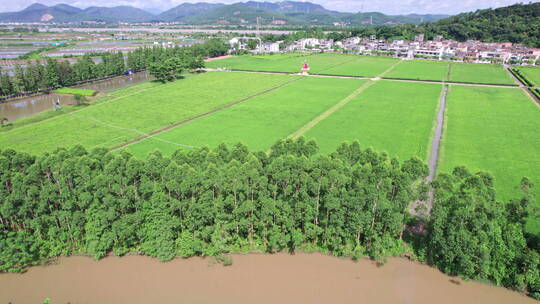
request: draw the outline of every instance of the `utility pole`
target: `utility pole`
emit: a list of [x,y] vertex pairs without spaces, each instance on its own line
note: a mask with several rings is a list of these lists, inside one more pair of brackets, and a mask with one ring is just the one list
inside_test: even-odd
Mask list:
[[258,15],[256,18],[257,23],[256,28],[256,37],[259,38],[260,38],[260,18]]
[[259,53],[262,49],[262,41],[260,37],[260,18],[261,17],[257,16],[256,36],[257,39],[259,43],[258,47],[258,51]]

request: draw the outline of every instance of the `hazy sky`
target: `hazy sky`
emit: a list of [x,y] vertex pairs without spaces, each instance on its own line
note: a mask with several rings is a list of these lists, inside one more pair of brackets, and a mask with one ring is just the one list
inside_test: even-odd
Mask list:
[[[442,14],[456,14],[462,12],[471,11],[482,8],[494,8],[509,5],[524,1],[508,0],[311,0],[310,2],[317,3],[322,5],[329,9],[340,11],[356,12],[361,11],[377,11],[389,14],[427,13]],[[50,5],[61,3],[65,3],[83,8],[90,6],[105,6],[130,5],[141,8],[156,8],[162,10],[166,10],[184,2],[202,2],[225,3],[246,2],[247,0],[160,0],[20,0],[16,1],[4,0],[0,0],[0,11],[17,11],[35,2]],[[279,2],[275,0],[265,0],[272,2]]]

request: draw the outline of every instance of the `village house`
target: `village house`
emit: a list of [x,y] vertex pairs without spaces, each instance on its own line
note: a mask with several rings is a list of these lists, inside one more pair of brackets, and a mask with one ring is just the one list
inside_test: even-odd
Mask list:
[[[489,43],[471,40],[464,42],[460,42],[452,40],[445,40],[443,36],[439,35],[430,40],[426,40],[425,34],[416,35],[413,41],[399,40],[387,41],[383,39],[377,39],[373,34],[369,38],[351,37],[338,42],[331,39],[303,38],[292,43],[286,47],[285,51],[318,51],[331,52],[337,50],[354,54],[373,54],[399,57],[404,59],[423,58],[474,62],[483,63],[516,63],[530,64],[540,60],[540,49],[527,48],[522,45],[508,42],[500,43]],[[266,43],[260,46],[260,53],[279,52],[279,44]]]
[[258,51],[260,53],[276,53],[280,51],[280,47],[278,42],[266,42],[268,43],[264,43],[259,46]]

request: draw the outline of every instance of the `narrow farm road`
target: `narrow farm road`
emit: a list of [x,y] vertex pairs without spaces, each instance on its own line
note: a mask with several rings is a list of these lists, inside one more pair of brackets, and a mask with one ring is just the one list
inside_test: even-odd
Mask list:
[[[444,129],[446,105],[446,100],[449,88],[448,85],[444,85],[440,95],[439,106],[437,115],[435,131],[432,138],[431,147],[428,164],[429,174],[424,182],[428,184],[432,182],[436,176],[439,159],[440,148],[442,136]],[[417,216],[431,214],[432,206],[433,206],[434,194],[432,189],[429,190],[427,201],[417,201],[413,202],[410,208],[410,214]],[[417,208],[421,206],[424,208]]]
[[437,116],[436,127],[431,146],[429,161],[428,165],[429,169],[429,175],[426,182],[430,182],[434,179],[436,172],[439,158],[440,146],[442,136],[444,124],[444,119],[446,107],[446,100],[448,92],[448,85],[444,85],[439,102],[439,108]]
[[526,87],[510,70],[510,65],[506,64],[503,65],[503,66],[505,70],[514,80],[517,85],[522,88]]
[[540,98],[539,98],[529,90],[529,87],[528,87],[517,78],[510,70],[510,66],[506,64],[505,63],[504,68],[510,75],[514,80],[515,82],[519,84],[520,88],[522,88],[528,96],[530,96],[533,101],[539,106],[540,106]]
[[288,138],[296,139],[302,136],[320,122],[328,117],[334,113],[354,99],[360,94],[375,83],[378,80],[393,69],[396,66],[402,62],[400,61],[394,64],[375,78],[365,83],[345,98],[334,105],[299,129],[287,137]]

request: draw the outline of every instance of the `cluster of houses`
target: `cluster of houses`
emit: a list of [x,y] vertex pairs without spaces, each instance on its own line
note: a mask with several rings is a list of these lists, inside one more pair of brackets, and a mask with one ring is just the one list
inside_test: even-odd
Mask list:
[[[304,38],[287,45],[282,41],[262,43],[262,40],[253,51],[259,53],[271,53],[301,51],[334,52],[373,55],[380,55],[400,57],[406,59],[422,58],[426,59],[449,60],[492,63],[516,63],[531,64],[540,63],[540,49],[528,48],[522,45],[508,42],[502,43],[489,43],[471,40],[464,42],[443,39],[441,35],[428,42],[422,34],[415,37],[414,41],[397,40],[389,41],[382,39],[377,39],[373,34],[370,38],[351,37],[338,42],[331,39]],[[248,50],[247,41],[242,38],[234,38],[230,41],[232,53],[239,50]]]

